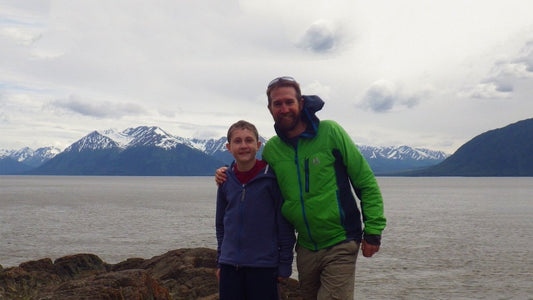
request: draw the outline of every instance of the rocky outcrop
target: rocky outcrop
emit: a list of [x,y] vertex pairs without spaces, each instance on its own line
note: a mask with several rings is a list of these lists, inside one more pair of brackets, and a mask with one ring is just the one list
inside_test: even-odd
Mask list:
[[[98,256],[91,254],[78,254],[59,258],[53,262],[48,258],[22,263],[18,267],[4,268],[0,267],[0,300],[8,299],[63,300],[96,300],[101,299],[112,300],[116,299],[149,300],[177,300],[194,299],[213,300],[218,299],[218,284],[215,276],[216,264],[216,250],[204,248],[193,248],[191,249],[178,249],[150,259],[136,258],[131,258],[116,264],[108,264],[102,261]],[[282,298],[294,300],[301,299],[298,292],[298,284],[296,280],[290,279],[281,284]]]

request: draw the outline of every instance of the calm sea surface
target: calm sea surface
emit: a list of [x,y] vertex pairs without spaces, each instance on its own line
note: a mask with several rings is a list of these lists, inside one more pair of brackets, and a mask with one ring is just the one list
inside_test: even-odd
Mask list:
[[[383,245],[377,256],[369,259],[359,255],[356,274],[356,299],[533,299],[533,178],[400,178],[378,177],[384,198],[388,226],[383,235]],[[216,188],[212,177],[128,177],[0,176],[0,264],[4,267],[16,266],[22,262],[48,257],[54,259],[74,253],[94,253],[108,263],[117,263],[131,257],[150,258],[174,249],[188,247],[204,247],[215,248],[214,220]]]

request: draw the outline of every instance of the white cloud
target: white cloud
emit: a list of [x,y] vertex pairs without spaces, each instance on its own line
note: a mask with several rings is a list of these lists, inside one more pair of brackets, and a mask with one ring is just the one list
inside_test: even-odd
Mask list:
[[512,86],[506,86],[497,84],[497,83],[493,81],[491,82],[487,82],[478,84],[471,92],[470,96],[474,98],[487,99],[503,99],[511,97],[512,90]]
[[483,99],[504,99],[512,97],[515,83],[524,79],[533,79],[533,41],[527,41],[525,45],[517,55],[511,58],[501,59],[495,62],[487,77],[477,84],[467,96]]
[[70,95],[67,99],[57,100],[50,103],[51,107],[56,107],[60,109],[66,110],[86,116],[100,118],[119,118],[126,115],[140,115],[146,112],[144,109],[138,105],[133,103],[113,103],[108,101],[100,102],[96,102],[90,99],[84,99],[77,95]]
[[363,98],[359,104],[362,108],[371,110],[378,113],[391,111],[399,106],[407,108],[411,108],[417,105],[421,100],[422,95],[408,94],[395,84],[386,80],[379,80],[374,82],[366,92]]
[[330,22],[326,20],[318,20],[309,26],[298,44],[302,48],[317,53],[326,53],[331,52],[336,50],[343,41],[343,37],[339,29],[335,25]]

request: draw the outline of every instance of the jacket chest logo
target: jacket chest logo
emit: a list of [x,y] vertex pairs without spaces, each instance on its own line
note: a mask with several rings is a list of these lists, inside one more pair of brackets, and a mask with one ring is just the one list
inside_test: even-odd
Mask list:
[[311,159],[311,163],[314,165],[319,165],[320,163],[320,161],[318,157],[315,157]]

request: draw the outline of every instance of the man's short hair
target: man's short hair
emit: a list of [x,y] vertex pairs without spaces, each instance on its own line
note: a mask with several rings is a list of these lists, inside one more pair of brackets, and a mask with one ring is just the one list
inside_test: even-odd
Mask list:
[[288,76],[282,76],[274,79],[268,85],[266,93],[268,98],[268,105],[272,104],[271,103],[271,98],[270,94],[272,90],[282,87],[291,87],[295,89],[296,93],[296,98],[299,99],[301,98],[301,92],[299,83],[292,77]]

